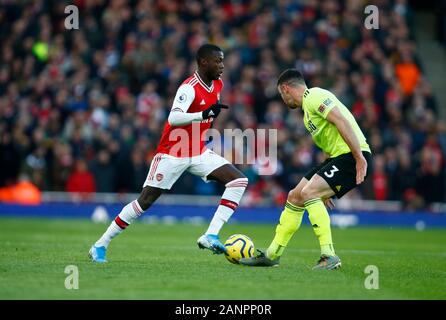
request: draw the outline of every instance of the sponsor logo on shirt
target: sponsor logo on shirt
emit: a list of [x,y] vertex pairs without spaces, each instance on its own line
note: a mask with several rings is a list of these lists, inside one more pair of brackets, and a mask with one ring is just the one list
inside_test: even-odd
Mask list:
[[310,134],[313,134],[317,129],[317,128],[310,119],[309,121],[308,119],[308,132],[309,130]]

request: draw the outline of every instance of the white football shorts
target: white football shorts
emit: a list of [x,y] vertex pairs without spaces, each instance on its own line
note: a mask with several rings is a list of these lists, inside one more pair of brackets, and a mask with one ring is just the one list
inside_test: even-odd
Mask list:
[[226,164],[230,164],[230,162],[210,149],[206,149],[201,155],[190,157],[175,157],[167,154],[159,153],[155,155],[151,162],[150,169],[144,184],[143,187],[150,186],[169,190],[186,170],[191,173],[201,177],[206,182],[208,182],[206,178],[208,175],[216,169]]

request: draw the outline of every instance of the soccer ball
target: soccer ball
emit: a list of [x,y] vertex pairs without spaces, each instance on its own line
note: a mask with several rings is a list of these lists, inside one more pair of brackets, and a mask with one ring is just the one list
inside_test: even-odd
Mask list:
[[249,258],[253,256],[255,250],[253,241],[245,235],[241,234],[234,234],[227,239],[225,243],[226,250],[225,256],[230,263],[238,264],[241,258]]

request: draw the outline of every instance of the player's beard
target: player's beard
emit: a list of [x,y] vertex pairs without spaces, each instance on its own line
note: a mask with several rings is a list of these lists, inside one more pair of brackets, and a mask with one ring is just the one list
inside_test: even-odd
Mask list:
[[297,109],[299,106],[297,102],[298,101],[291,100],[289,104],[288,105],[289,108],[292,109]]

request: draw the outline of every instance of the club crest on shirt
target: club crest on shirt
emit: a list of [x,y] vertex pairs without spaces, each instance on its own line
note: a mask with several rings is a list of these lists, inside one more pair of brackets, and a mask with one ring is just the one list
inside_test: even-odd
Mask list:
[[163,178],[163,174],[159,173],[156,175],[156,177],[157,181],[161,181]]
[[322,113],[324,112],[326,107],[330,105],[332,102],[333,101],[329,98],[328,98],[319,106],[318,110],[321,114]]

